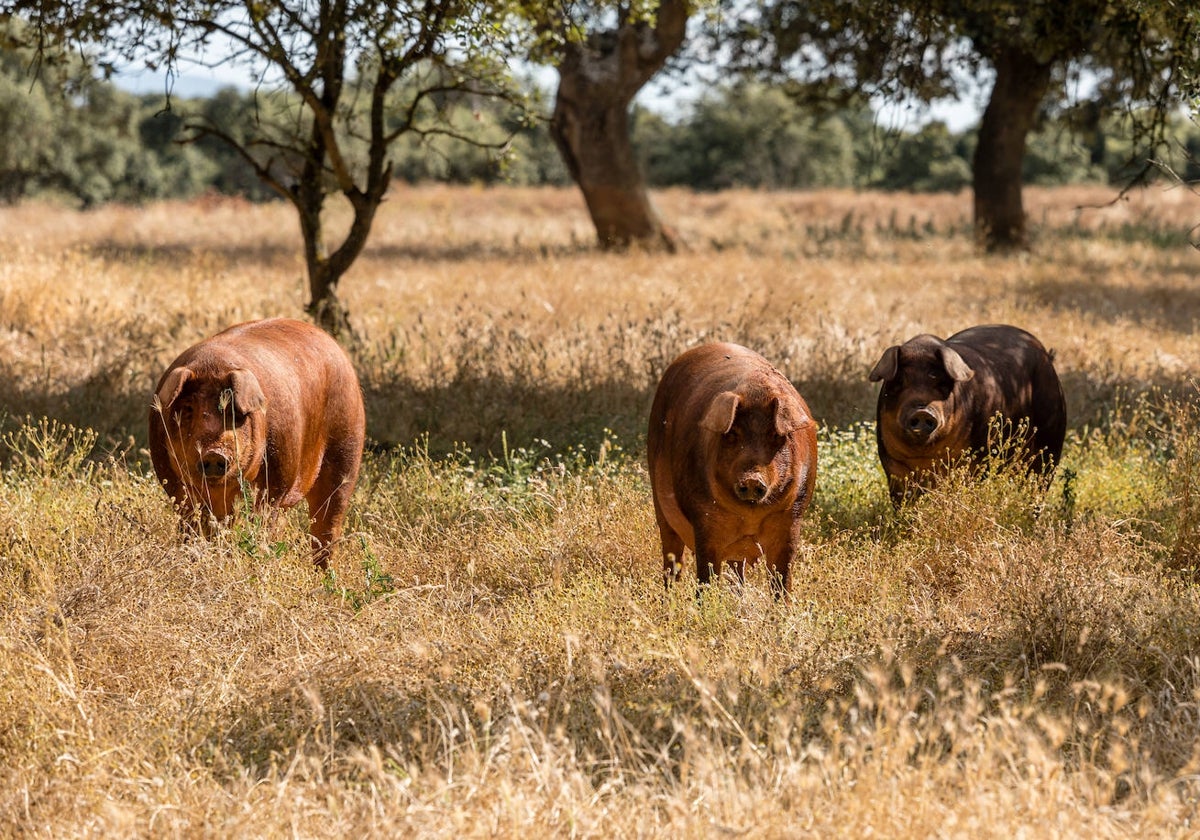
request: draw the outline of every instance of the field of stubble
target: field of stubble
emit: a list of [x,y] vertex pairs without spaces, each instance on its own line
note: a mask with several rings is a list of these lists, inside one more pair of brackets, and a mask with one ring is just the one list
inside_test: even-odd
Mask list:
[[[145,424],[153,382],[179,350],[233,322],[272,315],[303,317],[304,283],[294,218],[287,208],[215,200],[81,213],[43,205],[0,209],[0,836],[295,837],[503,836],[650,837],[1193,837],[1200,828],[1200,339],[1200,253],[1188,244],[1200,196],[1157,189],[1101,210],[1106,190],[1030,191],[1037,250],[1024,258],[983,258],[970,244],[970,196],[663,192],[656,200],[690,247],[677,255],[599,254],[575,191],[397,188],[341,292],[362,339],[353,351],[367,401],[370,447],[334,572],[324,577],[308,566],[303,508],[269,524],[246,516],[211,542],[181,540],[168,500],[150,476]],[[665,596],[643,454],[645,417],[658,375],[679,351],[708,339],[734,340],[760,351],[791,377],[821,423],[818,485],[788,604],[773,604],[760,568],[740,593],[726,581],[696,603],[687,585]],[[874,390],[865,375],[887,344],[989,321],[1025,326],[1055,351],[1071,415],[1063,464],[1048,495],[1004,472],[980,484],[963,475],[894,516],[874,451]]]

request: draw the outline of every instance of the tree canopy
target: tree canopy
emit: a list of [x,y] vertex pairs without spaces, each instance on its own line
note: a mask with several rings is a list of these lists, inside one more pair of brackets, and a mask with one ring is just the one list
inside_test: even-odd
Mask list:
[[[269,188],[295,206],[300,224],[311,292],[310,311],[319,324],[336,334],[350,334],[349,317],[336,293],[338,282],[364,248],[375,214],[393,175],[392,145],[403,136],[452,136],[503,147],[506,137],[487,139],[445,120],[445,104],[457,97],[509,96],[512,91],[507,66],[512,46],[496,5],[475,0],[324,0],[314,3],[260,3],[255,0],[122,0],[68,0],[53,4],[27,0],[4,0],[0,16],[25,15],[41,55],[61,55],[74,43],[88,44],[107,66],[119,60],[174,71],[183,60],[242,66],[260,83],[253,123],[225,124],[218,109],[190,117],[185,123],[192,139],[211,138],[226,144]],[[328,242],[322,215],[329,195],[340,195],[354,213],[348,231],[335,242]]]
[[[1194,156],[1181,175],[1195,175],[1196,127],[1181,126],[1177,106],[1200,84],[1199,9],[1164,0],[1014,4],[997,0],[744,1],[701,16],[704,7],[674,0],[557,5],[528,0],[508,6],[460,0],[323,0],[314,4],[259,4],[246,0],[0,1],[0,20],[8,22],[0,62],[0,201],[48,189],[72,195],[82,204],[189,194],[207,187],[259,199],[277,195],[295,206],[303,233],[313,315],[334,332],[349,327],[336,285],[365,245],[377,205],[393,178],[560,184],[570,175],[582,188],[603,245],[665,235],[644,189],[648,185],[783,188],[842,185],[929,190],[974,187],[977,233],[988,248],[1022,247],[1026,239],[1021,184],[1104,179],[1125,183],[1157,174],[1150,162],[1171,136]],[[242,65],[257,84],[251,91],[222,91],[203,101],[129,95],[103,82],[94,71],[133,61],[173,73],[185,60]],[[971,87],[990,88],[990,100],[978,130],[955,134],[936,122],[880,142],[870,102],[909,100],[927,102]],[[630,104],[635,93],[685,48],[714,68],[733,68],[670,119]],[[553,65],[561,73],[549,121],[528,118],[537,90],[514,82],[507,70],[516,55]],[[349,203],[354,223],[331,243],[320,220],[330,197]]]
[[989,101],[982,118],[972,166],[977,233],[988,248],[1005,250],[1025,246],[1025,219],[1020,196],[1027,135],[1045,115],[1072,109],[1095,116],[1118,109],[1125,113],[1139,153],[1148,160],[1163,143],[1169,119],[1184,97],[1195,94],[1200,77],[1200,7],[1169,0],[1044,0],[1016,5],[1008,0],[813,0],[771,0],[745,9],[734,39],[739,66],[789,81],[796,96],[827,99],[838,92],[863,90],[892,99],[908,97],[924,102],[956,94],[967,85],[990,85]]

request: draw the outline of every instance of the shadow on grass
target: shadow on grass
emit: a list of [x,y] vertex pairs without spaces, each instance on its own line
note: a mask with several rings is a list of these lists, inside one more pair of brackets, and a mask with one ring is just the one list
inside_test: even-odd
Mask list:
[[1114,413],[1126,408],[1143,396],[1166,399],[1185,400],[1195,397],[1195,384],[1192,380],[1173,377],[1163,374],[1150,378],[1135,378],[1107,375],[1103,372],[1068,371],[1059,375],[1066,400],[1069,430],[1087,427],[1105,428],[1111,423]]
[[[266,266],[303,258],[302,246],[298,238],[295,243],[266,243],[251,245],[236,243],[207,243],[203,245],[163,244],[152,245],[105,240],[89,246],[88,251],[98,257],[122,265],[160,266],[172,272],[182,263],[200,259],[232,263],[242,267]],[[361,259],[389,262],[404,261],[432,263],[451,263],[484,259],[520,262],[554,257],[561,258],[596,254],[599,250],[594,242],[579,240],[561,243],[526,243],[514,238],[511,242],[487,241],[468,241],[460,243],[449,243],[438,241],[368,245],[363,251]]]
[[1113,323],[1119,322],[1190,335],[1196,328],[1194,313],[1200,310],[1200,289],[1192,282],[1195,270],[1190,268],[1181,272],[1188,284],[1177,286],[1163,285],[1141,288],[1076,278],[1038,281],[1030,286],[1034,302],[1059,312],[1070,311]]
[[[575,446],[595,447],[611,433],[630,452],[641,450],[655,383],[604,382],[565,386],[485,375],[457,377],[443,384],[428,385],[403,377],[363,380],[369,440],[381,451],[422,443],[434,457],[465,448],[480,456],[545,440],[553,453]],[[132,376],[120,360],[65,390],[48,389],[35,382],[0,378],[0,432],[12,431],[28,417],[45,417],[98,432],[98,454],[146,446],[148,416],[154,381],[150,375]],[[1165,376],[1150,380],[1121,378],[1067,371],[1062,377],[1071,428],[1106,423],[1119,397],[1154,391],[1181,396],[1192,392],[1191,384]],[[820,425],[842,429],[862,421],[874,421],[876,388],[864,380],[812,378],[796,383]]]
[[564,451],[572,445],[597,446],[609,430],[625,445],[643,438],[652,391],[616,381],[570,388],[545,386],[534,383],[484,377],[459,377],[443,385],[425,386],[404,378],[375,384],[364,383],[368,436],[381,451],[421,442],[435,458],[465,447],[477,454],[500,455],[504,447],[526,446],[537,440],[545,440],[553,451]]
[[[137,449],[146,446],[148,414],[153,387],[153,381],[141,382],[131,380],[121,364],[101,370],[63,392],[0,377],[0,433],[7,433],[20,426],[29,418],[51,418],[80,429],[91,429],[98,434],[96,457],[118,450]],[[7,454],[0,446],[0,464]]]
[[[445,454],[463,445],[478,453],[500,454],[503,445],[522,446],[536,440],[547,440],[552,450],[600,443],[608,429],[628,448],[643,446],[647,421],[656,383],[636,384],[614,381],[568,387],[484,376],[460,376],[444,384],[426,386],[405,378],[363,383],[368,419],[368,435],[381,450],[410,445],[419,440],[426,441],[431,454]],[[874,416],[874,387],[864,379],[860,382],[815,378],[796,383],[820,424],[838,427]]]

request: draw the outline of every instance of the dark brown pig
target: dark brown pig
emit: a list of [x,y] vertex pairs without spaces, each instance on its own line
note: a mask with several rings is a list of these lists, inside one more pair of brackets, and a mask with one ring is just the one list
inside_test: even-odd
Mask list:
[[685,546],[695,553],[699,583],[706,584],[728,561],[742,581],[747,560],[765,558],[776,598],[787,592],[790,584],[789,567],[799,539],[799,519],[811,500],[816,476],[816,427],[807,406],[790,382],[759,354],[732,343],[712,343],[684,352],[667,368],[657,388],[650,415],[647,445],[653,501],[661,539],[665,583],[669,586],[679,576]]
[[977,459],[988,447],[989,424],[998,414],[1011,434],[1024,433],[1024,437],[1013,441],[1012,455],[1029,459],[1029,467],[1050,477],[1061,455],[1066,429],[1066,404],[1050,352],[1030,333],[1009,325],[987,325],[968,328],[944,340],[928,334],[919,335],[900,345],[888,347],[869,375],[870,381],[883,381],[877,404],[877,447],[894,505],[921,491],[914,474],[934,474],[963,455]]
[[315,565],[325,569],[340,533],[360,467],[365,435],[364,405],[358,380],[347,354],[329,335],[308,323],[281,318],[238,324],[185,350],[160,378],[149,418],[149,445],[155,472],[189,527],[198,519],[205,534],[210,534],[211,520],[226,521],[235,513],[245,485],[259,511],[267,506],[286,509],[307,500]]

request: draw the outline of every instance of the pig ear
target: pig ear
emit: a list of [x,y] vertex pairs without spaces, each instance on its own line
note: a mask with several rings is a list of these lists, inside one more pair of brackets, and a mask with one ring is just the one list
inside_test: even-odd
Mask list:
[[735,392],[726,391],[716,395],[700,422],[700,426],[705,429],[720,434],[728,433],[733,424],[739,402],[739,397]]
[[943,345],[940,349],[942,360],[947,373],[956,381],[967,381],[974,377],[974,371],[955,350],[948,346]]
[[811,418],[797,402],[775,399],[775,420],[776,432],[782,436],[786,436],[792,432],[809,424]]
[[258,380],[252,372],[242,369],[235,369],[231,375],[231,384],[235,409],[239,414],[247,414],[261,410],[266,407],[266,399]]
[[172,370],[165,376],[155,395],[156,408],[161,412],[166,412],[178,397],[184,385],[192,376],[192,371],[186,367],[180,367]]
[[897,375],[898,367],[899,345],[893,345],[886,349],[879,360],[869,374],[869,381],[873,382],[892,379]]

